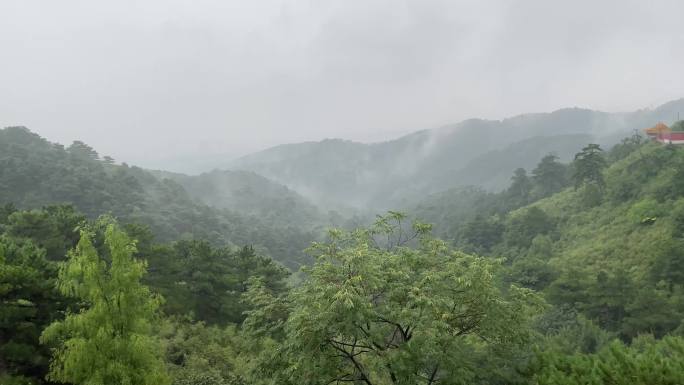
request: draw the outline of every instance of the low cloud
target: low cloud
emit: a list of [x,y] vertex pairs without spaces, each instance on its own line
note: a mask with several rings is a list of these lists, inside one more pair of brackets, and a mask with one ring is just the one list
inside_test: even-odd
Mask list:
[[376,140],[473,117],[500,118],[524,112],[578,106],[614,111],[642,108],[684,96],[684,35],[681,25],[684,3],[677,1],[593,1],[551,2],[538,0],[460,1],[230,1],[128,0],[115,2],[8,0],[0,5],[0,125],[25,125],[54,141],[85,140],[103,153],[143,166],[181,168],[178,159],[241,155],[254,150],[281,143],[336,137],[359,140]]

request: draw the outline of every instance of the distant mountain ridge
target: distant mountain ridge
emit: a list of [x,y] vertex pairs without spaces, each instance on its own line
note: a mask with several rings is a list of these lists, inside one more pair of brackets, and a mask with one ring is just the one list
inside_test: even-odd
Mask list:
[[[367,144],[337,139],[281,145],[240,158],[224,165],[227,169],[252,171],[285,185],[323,206],[339,208],[347,207],[384,209],[393,207],[412,196],[436,192],[473,183],[494,190],[506,185],[513,170],[518,167],[528,167],[540,159],[540,154],[557,151],[562,158],[581,148],[580,138],[585,142],[593,141],[609,146],[636,130],[650,126],[659,121],[669,123],[675,120],[677,112],[684,111],[684,99],[678,99],[655,108],[623,113],[609,113],[578,108],[567,108],[548,113],[525,114],[501,120],[472,119],[435,129],[418,131],[391,141]],[[484,173],[472,170],[473,161],[490,171]],[[533,151],[525,148],[525,141],[536,144]],[[495,163],[488,164],[489,159],[499,156]],[[572,138],[570,143],[563,142]]]

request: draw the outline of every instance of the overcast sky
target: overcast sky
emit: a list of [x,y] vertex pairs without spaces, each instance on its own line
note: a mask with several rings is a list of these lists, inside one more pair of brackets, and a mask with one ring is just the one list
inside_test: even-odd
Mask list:
[[276,0],[112,0],[108,1],[0,0],[0,126],[24,125],[51,140],[66,143],[80,138],[102,153],[136,165],[178,168],[178,160],[221,154],[233,156],[281,143],[337,137],[371,142],[472,117],[496,119],[525,112],[538,112],[575,106],[618,112],[652,106],[684,96],[684,1],[577,1],[532,0],[528,1]]

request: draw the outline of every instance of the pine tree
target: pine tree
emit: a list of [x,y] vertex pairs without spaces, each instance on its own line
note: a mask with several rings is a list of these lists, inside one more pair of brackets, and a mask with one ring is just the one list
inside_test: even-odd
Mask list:
[[508,197],[514,207],[519,207],[529,203],[530,193],[533,186],[531,180],[527,175],[526,170],[522,168],[519,168],[514,171],[514,174],[511,178],[511,184],[507,191]]
[[553,154],[548,154],[542,158],[538,165],[532,172],[532,176],[535,186],[536,197],[546,197],[562,190],[567,184],[567,167],[558,161],[559,157]]
[[584,185],[593,185],[602,191],[605,186],[605,183],[602,172],[607,165],[607,161],[603,155],[603,151],[598,144],[589,144],[578,153],[575,156],[573,165],[574,167],[573,181],[574,179],[576,189]]
[[42,376],[48,370],[49,351],[39,345],[38,337],[42,329],[49,324],[64,307],[64,299],[54,288],[56,268],[55,263],[45,259],[45,251],[28,240],[11,239],[5,235],[0,235],[0,385],[11,380],[2,377],[3,373],[9,376]]

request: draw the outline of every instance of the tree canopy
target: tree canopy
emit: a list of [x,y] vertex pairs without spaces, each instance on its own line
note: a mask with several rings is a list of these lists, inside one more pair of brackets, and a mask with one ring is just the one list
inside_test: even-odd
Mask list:
[[99,255],[95,246],[93,230],[89,228],[82,229],[79,242],[66,261],[61,264],[58,279],[59,290],[64,295],[77,298],[81,303],[81,309],[67,313],[65,319],[53,323],[42,332],[41,341],[55,346],[48,379],[76,384],[100,385],[117,384],[144,385],[162,385],[170,383],[159,350],[158,342],[152,334],[152,323],[156,320],[161,299],[140,282],[146,270],[146,262],[134,259],[135,243],[110,219],[105,217],[100,220],[106,228],[104,238],[105,255]]
[[285,328],[287,335],[285,342],[287,365],[292,369],[286,373],[288,383],[332,383],[353,382],[369,384],[424,383],[467,384],[476,377],[477,360],[524,343],[528,339],[530,314],[539,309],[540,299],[529,290],[513,287],[502,292],[494,278],[497,267],[495,262],[450,250],[444,242],[429,236],[429,226],[414,222],[411,232],[401,226],[403,215],[392,212],[369,229],[360,229],[351,233],[332,231],[328,242],[314,244],[310,249],[317,260],[307,271],[310,277],[291,296],[292,309]]

